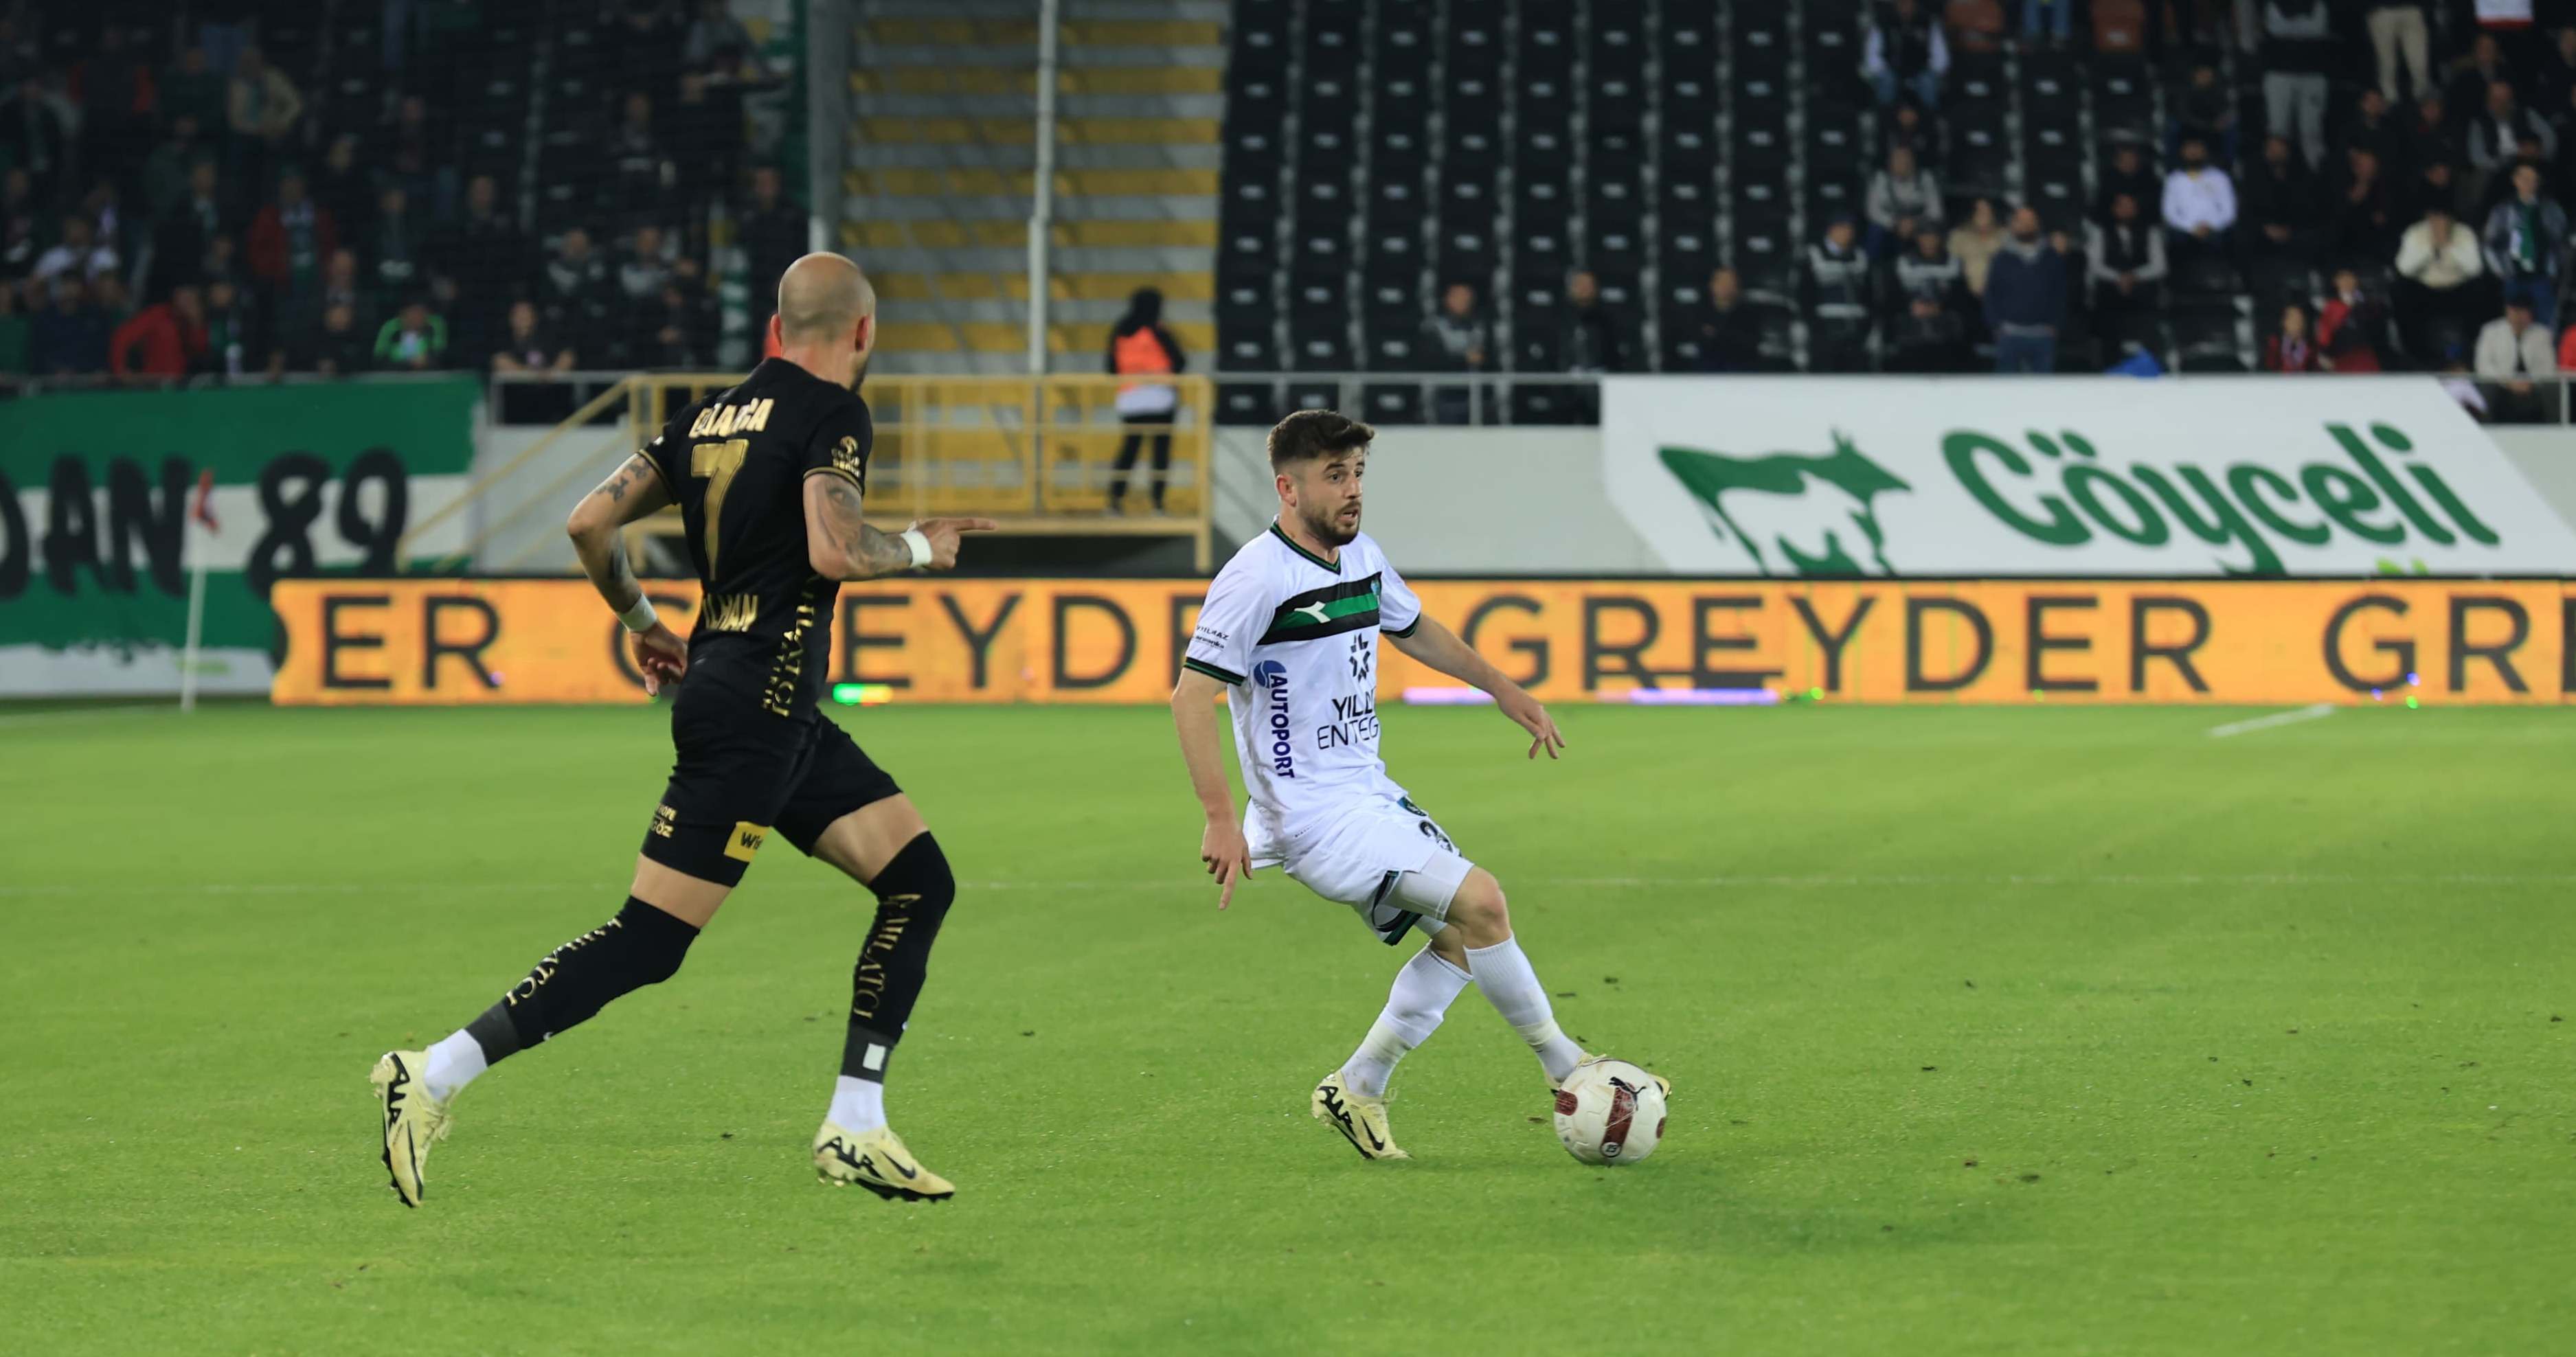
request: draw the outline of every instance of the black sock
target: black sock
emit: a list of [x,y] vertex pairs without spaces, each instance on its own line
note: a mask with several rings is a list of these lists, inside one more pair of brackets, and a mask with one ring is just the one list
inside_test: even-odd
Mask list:
[[491,1064],[541,1042],[590,1018],[611,1001],[638,988],[663,981],[676,974],[700,929],[631,896],[615,918],[551,951],[526,978],[466,1027]]
[[886,1063],[903,1032],[924,983],[930,951],[956,891],[950,867],[932,835],[925,831],[908,842],[868,885],[879,898],[879,907],[854,969],[854,991],[841,1074],[882,1084]]

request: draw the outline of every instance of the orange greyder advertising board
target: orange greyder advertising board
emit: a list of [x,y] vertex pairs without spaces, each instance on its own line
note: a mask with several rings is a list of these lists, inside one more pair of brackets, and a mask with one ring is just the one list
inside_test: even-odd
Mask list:
[[[2413,696],[2448,703],[2562,703],[2576,690],[2576,583],[2383,578],[2351,581],[1417,581],[1426,609],[1546,701],[1618,698],[1637,688],[1751,688],[1854,702],[2364,703]],[[621,702],[641,696],[615,620],[585,580],[279,580],[271,601],[284,633],[273,701],[317,705]],[[1167,698],[1205,586],[1184,580],[909,580],[845,586],[834,617],[830,675],[835,682],[882,685],[891,702],[1148,702]],[[654,581],[646,587],[675,631],[687,632],[700,592],[693,583]],[[1409,686],[1453,684],[1386,648],[1378,694],[1392,700]]]

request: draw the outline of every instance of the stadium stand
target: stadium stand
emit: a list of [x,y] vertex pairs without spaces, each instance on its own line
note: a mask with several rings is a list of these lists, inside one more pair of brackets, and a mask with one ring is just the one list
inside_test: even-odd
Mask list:
[[[2294,301],[2316,318],[2320,369],[2465,369],[2484,352],[2531,376],[2505,298],[2522,299],[2554,352],[2571,249],[2560,187],[2576,174],[2576,3],[2110,0],[2025,6],[1989,0],[1418,0],[1066,0],[1061,28],[1045,345],[1057,369],[1097,369],[1107,328],[1139,287],[1162,292],[1168,328],[1235,423],[1349,398],[1377,419],[1588,419],[1586,389],[1525,378],[1602,371],[1849,371],[1989,368],[2255,370]],[[21,1],[0,15],[0,372],[55,383],[224,379],[371,368],[737,368],[756,356],[764,285],[809,240],[805,174],[780,162],[788,71],[720,0],[356,0],[40,6]],[[1002,374],[1026,365],[1029,220],[1036,202],[1036,25],[1026,0],[866,0],[853,10],[846,182],[825,211],[892,300],[883,371]],[[2013,242],[2019,206],[2036,214],[2037,239]]]

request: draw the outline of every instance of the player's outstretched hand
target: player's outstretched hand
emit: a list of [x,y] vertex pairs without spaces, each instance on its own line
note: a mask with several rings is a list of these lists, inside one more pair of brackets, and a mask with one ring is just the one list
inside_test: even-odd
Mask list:
[[1249,873],[1249,849],[1240,826],[1230,821],[1209,823],[1203,836],[1201,854],[1202,862],[1221,887],[1219,910],[1228,908],[1234,889]]
[[928,568],[936,570],[951,570],[957,562],[962,534],[968,532],[990,532],[998,529],[997,522],[984,518],[937,518],[917,521],[910,528],[922,532],[931,544],[932,558]]
[[1543,749],[1551,759],[1557,759],[1567,743],[1553,719],[1544,706],[1524,690],[1516,688],[1497,697],[1497,705],[1507,716],[1533,736],[1533,742],[1526,756],[1534,760]]
[[642,677],[648,696],[657,696],[665,684],[677,684],[684,676],[688,663],[687,644],[664,624],[658,621],[646,632],[630,634],[630,644],[635,665]]

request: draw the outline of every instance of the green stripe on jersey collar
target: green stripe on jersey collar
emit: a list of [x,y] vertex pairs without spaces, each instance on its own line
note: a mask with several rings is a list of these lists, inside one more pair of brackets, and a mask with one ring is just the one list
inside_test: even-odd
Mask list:
[[1298,543],[1287,534],[1275,518],[1268,530],[1299,556],[1326,570],[1341,574],[1341,568],[1337,560],[1327,560],[1312,553]]

